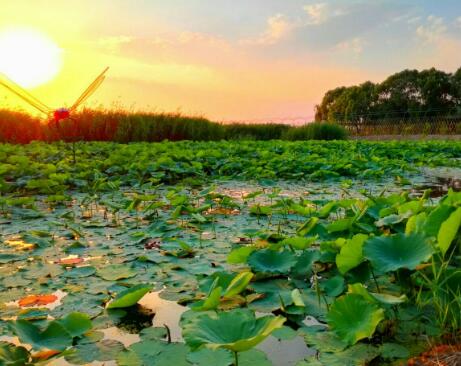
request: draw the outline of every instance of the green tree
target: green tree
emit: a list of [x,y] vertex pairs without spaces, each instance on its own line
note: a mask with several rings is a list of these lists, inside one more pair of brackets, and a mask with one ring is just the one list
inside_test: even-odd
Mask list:
[[336,101],[348,88],[344,87],[339,87],[334,89],[327,92],[323,98],[321,104],[316,106],[315,121],[326,121],[328,118],[329,111],[331,107]]
[[359,125],[374,120],[379,120],[387,118],[400,119],[411,117],[421,117],[444,116],[461,111],[461,68],[451,74],[432,68],[424,71],[412,70],[406,70],[393,74],[381,83],[377,84],[367,82],[357,86],[335,88],[326,93],[320,104],[316,106],[316,121],[325,121],[338,122],[345,121]]

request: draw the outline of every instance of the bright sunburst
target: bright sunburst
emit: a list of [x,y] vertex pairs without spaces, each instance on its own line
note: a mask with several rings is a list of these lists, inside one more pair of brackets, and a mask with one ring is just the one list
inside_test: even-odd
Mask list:
[[60,71],[62,62],[60,49],[49,37],[33,29],[17,28],[0,32],[0,72],[22,86],[30,88],[46,83],[55,77]]

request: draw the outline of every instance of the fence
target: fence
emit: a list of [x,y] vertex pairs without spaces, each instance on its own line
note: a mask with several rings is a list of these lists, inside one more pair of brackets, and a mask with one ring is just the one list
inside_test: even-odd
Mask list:
[[397,118],[373,120],[360,119],[353,121],[343,121],[337,122],[346,128],[350,135],[355,136],[391,135],[461,135],[461,115],[456,116],[416,118]]

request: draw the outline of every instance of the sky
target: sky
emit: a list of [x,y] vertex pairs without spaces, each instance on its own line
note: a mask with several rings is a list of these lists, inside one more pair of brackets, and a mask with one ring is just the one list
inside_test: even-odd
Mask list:
[[[358,84],[368,80],[379,82],[391,74],[407,68],[420,69],[433,67],[452,72],[461,66],[461,1],[455,0],[191,0],[1,0],[0,30],[13,27],[33,28],[45,34],[57,44],[62,52],[62,70],[53,80],[29,91],[51,106],[69,105],[105,66],[110,66],[107,79],[88,104],[93,107],[120,108],[201,115],[217,121],[240,121],[313,119],[315,105],[319,103],[327,90],[340,86]],[[21,105],[19,101],[0,89],[0,104]],[[34,57],[27,57],[33,68]]]

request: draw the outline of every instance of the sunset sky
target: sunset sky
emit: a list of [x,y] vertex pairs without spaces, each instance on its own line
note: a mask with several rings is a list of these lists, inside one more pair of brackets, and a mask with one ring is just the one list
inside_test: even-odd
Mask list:
[[[304,0],[145,0],[1,0],[0,21],[0,34],[7,29],[25,27],[43,33],[59,46],[62,58],[62,69],[51,81],[29,90],[35,95],[51,106],[69,105],[105,66],[110,66],[107,81],[90,101],[90,105],[121,106],[129,108],[170,112],[179,110],[187,114],[200,114],[215,120],[243,120],[282,117],[312,119],[314,106],[328,89],[367,81],[380,81],[390,74],[406,68],[427,68],[432,66],[451,72],[461,66],[461,4],[459,0],[335,0],[323,2]],[[0,105],[24,105],[0,88]],[[34,68],[34,54],[25,57],[30,67]]]

